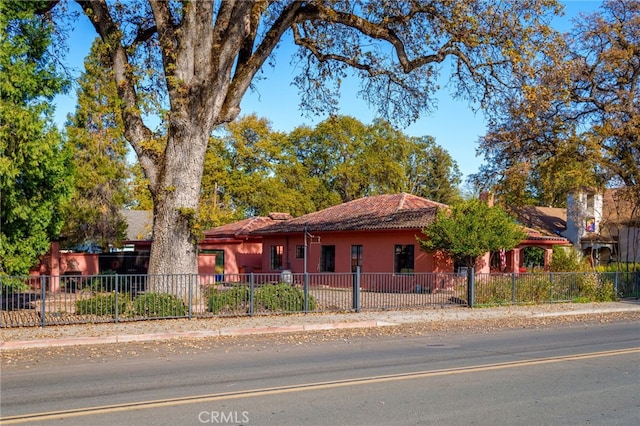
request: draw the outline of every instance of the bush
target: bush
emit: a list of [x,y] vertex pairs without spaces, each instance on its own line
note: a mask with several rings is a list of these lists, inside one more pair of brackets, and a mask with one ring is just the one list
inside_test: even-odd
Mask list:
[[[304,294],[303,290],[286,283],[280,283],[275,285],[267,285],[259,288],[255,293],[255,299],[256,305],[269,311],[280,312],[299,312],[304,311]],[[309,295],[309,311],[315,310],[316,304],[316,299]]]
[[175,295],[163,293],[146,293],[146,294],[138,296],[133,300],[133,314],[148,317],[182,317],[186,315],[187,309],[183,301]]
[[[259,310],[264,310],[274,312],[299,312],[304,311],[304,294],[303,290],[286,283],[280,283],[273,285],[267,285],[257,288],[254,293],[254,311]],[[246,285],[239,285],[227,290],[213,289],[208,294],[208,311],[216,313],[223,311],[231,313],[246,313],[250,311],[250,288]],[[309,310],[314,310],[317,304],[315,299],[310,294],[309,299]]]
[[30,290],[29,286],[26,279],[21,278],[17,277],[11,277],[0,274],[0,294],[9,294],[21,292]]
[[116,311],[120,315],[128,314],[131,301],[129,293],[109,293],[107,294],[98,294],[86,299],[80,299],[76,301],[76,314],[105,315],[115,315]]
[[249,287],[245,285],[238,285],[226,290],[213,289],[209,291],[207,296],[208,302],[208,312],[218,313],[223,310],[234,312],[243,311],[243,313],[249,312],[250,291]]

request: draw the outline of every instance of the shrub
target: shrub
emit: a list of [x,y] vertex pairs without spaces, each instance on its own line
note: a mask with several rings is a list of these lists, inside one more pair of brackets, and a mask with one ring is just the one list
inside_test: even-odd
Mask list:
[[86,299],[80,299],[76,301],[76,313],[79,314],[104,315],[115,315],[116,311],[120,315],[128,314],[131,301],[130,300],[130,295],[126,293],[110,293],[106,294],[98,294]]
[[[280,283],[273,285],[267,285],[259,288],[255,294],[255,299],[256,305],[269,311],[280,312],[297,312],[304,311],[304,294],[303,290],[286,283]],[[316,306],[316,300],[309,294],[309,310],[314,310]]]
[[213,289],[208,292],[208,312],[218,313],[223,310],[232,312],[243,311],[246,313],[249,309],[250,293],[250,289],[245,285],[239,285],[227,290]]
[[136,315],[151,317],[180,317],[186,315],[187,309],[183,301],[175,295],[163,293],[157,293],[148,293],[136,297],[133,302],[133,313]]
[[19,292],[28,291],[30,288],[26,280],[22,278],[5,276],[0,273],[0,294],[10,294]]

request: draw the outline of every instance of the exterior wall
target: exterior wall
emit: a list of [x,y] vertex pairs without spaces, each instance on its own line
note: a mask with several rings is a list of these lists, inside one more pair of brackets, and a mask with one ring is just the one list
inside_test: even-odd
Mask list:
[[[393,273],[394,269],[394,245],[414,245],[414,273],[437,272],[453,272],[453,264],[450,260],[441,254],[432,254],[422,251],[416,240],[416,231],[371,231],[370,232],[334,233],[321,234],[313,231],[314,238],[307,237],[307,272],[312,273],[320,272],[321,246],[335,246],[335,273],[342,273],[351,272],[351,253],[352,245],[361,245],[363,250],[361,271],[364,273],[375,272]],[[286,236],[264,236],[263,243],[262,270],[267,273],[278,272],[271,269],[270,261],[271,247],[279,245],[283,246],[283,269],[298,273],[304,273],[304,258],[296,258],[296,246],[304,246],[303,234]]]
[[619,255],[618,257],[621,262],[640,262],[640,228],[636,227],[623,227],[618,235],[619,239],[618,250],[619,248]]
[[[580,240],[588,233],[599,233],[603,217],[603,198],[602,194],[590,192],[579,192],[568,195],[567,204],[567,220],[566,231],[562,234],[573,243],[576,248],[580,248]],[[593,218],[593,230],[587,230],[587,221]],[[587,205],[588,196],[593,196],[593,207]]]
[[[232,275],[253,272],[260,272],[262,265],[262,242],[253,241],[249,242],[234,241],[232,242],[208,243],[199,244],[199,250],[222,250],[224,253],[224,269],[223,273]],[[200,257],[207,256],[212,256],[212,254],[199,253],[199,272],[207,274],[215,274],[215,258],[213,264],[209,265],[211,259],[204,259],[200,260]]]

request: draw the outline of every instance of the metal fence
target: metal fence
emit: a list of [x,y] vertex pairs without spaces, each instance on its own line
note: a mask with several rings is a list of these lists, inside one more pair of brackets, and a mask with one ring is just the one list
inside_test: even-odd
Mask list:
[[614,300],[621,297],[638,297],[640,273],[545,273],[523,274],[471,274],[472,291],[468,291],[467,276],[453,273],[396,274],[390,273],[346,273],[294,274],[287,271],[279,274],[174,275],[108,274],[89,276],[74,275],[29,277],[0,277],[1,290],[0,327],[40,326],[85,323],[134,321],[167,318],[192,318],[322,312],[358,312],[365,310],[417,309],[438,306],[470,306],[600,300]]

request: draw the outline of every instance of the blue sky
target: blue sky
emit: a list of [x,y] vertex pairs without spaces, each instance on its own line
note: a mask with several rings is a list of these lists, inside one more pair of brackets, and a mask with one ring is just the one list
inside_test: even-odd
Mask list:
[[[423,117],[409,127],[402,129],[407,134],[413,136],[431,135],[435,137],[436,143],[446,149],[457,163],[465,179],[469,175],[477,172],[484,159],[476,156],[477,141],[486,131],[484,118],[481,112],[473,113],[472,109],[466,102],[453,100],[448,91],[445,80],[439,85],[443,88],[439,92],[437,107],[431,115]],[[263,79],[257,82],[255,91],[247,93],[241,105],[243,115],[254,113],[271,121],[273,129],[279,131],[290,131],[297,126],[305,124],[312,126],[326,118],[326,116],[313,117],[303,116],[298,108],[300,99],[296,88],[291,85],[295,72],[290,63],[289,49],[282,45],[274,67],[265,67],[263,71]],[[80,15],[70,38],[67,62],[74,76],[79,76],[83,69],[83,61],[90,49],[91,44],[96,35],[90,23],[84,15]],[[375,112],[355,96],[359,82],[347,80],[344,84],[338,113],[355,117],[364,123],[370,123],[375,117]],[[565,16],[557,19],[556,28],[562,31],[568,31],[570,20],[583,12],[590,13],[599,7],[601,1],[565,1]],[[69,94],[57,97],[54,101],[56,105],[55,122],[62,126],[66,120],[67,114],[73,112],[76,104],[75,88]]]

